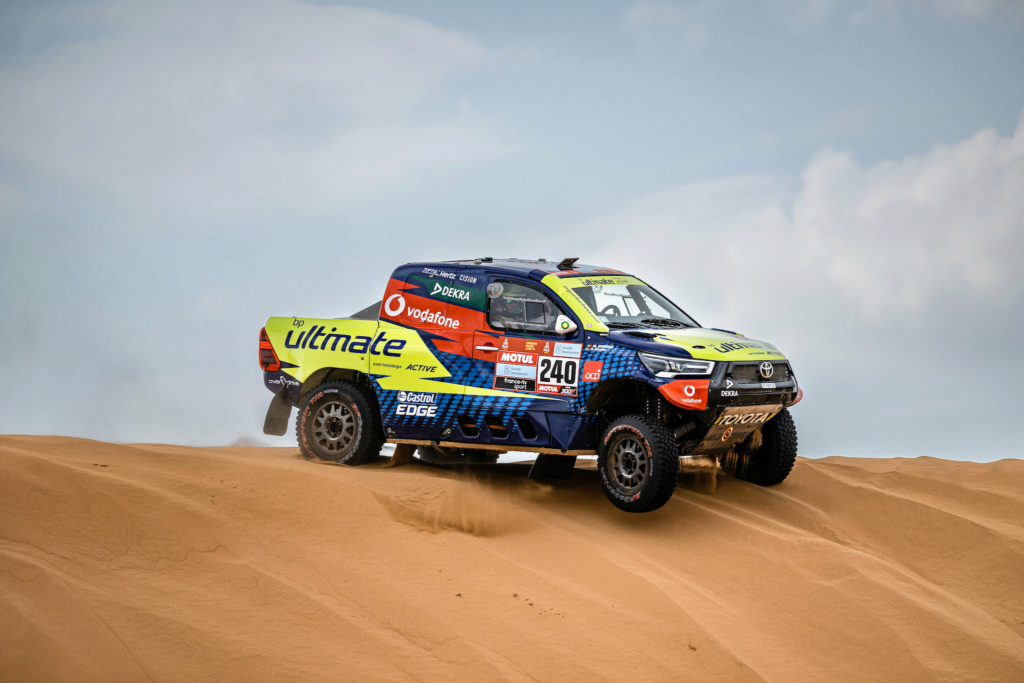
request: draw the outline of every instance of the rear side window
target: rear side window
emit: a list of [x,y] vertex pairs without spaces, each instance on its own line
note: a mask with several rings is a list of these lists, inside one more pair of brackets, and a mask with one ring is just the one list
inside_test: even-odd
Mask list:
[[522,283],[505,280],[495,280],[488,285],[488,321],[491,327],[500,329],[555,333],[556,329],[556,320],[561,311],[550,297],[541,290]]

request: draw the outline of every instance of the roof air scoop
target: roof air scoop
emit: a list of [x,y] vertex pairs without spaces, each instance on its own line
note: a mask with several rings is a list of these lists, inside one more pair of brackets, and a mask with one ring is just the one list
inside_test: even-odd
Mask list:
[[558,265],[559,270],[568,270],[572,268],[575,262],[579,260],[579,256],[574,258],[564,258]]

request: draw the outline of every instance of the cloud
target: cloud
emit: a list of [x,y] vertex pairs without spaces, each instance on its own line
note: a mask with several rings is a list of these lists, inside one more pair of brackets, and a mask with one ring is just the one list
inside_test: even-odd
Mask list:
[[892,19],[911,11],[925,12],[950,21],[978,21],[997,16],[1009,17],[1018,19],[1024,16],[1024,7],[1016,0],[913,0],[909,2],[902,0],[769,0],[792,19],[801,24],[817,25],[840,13],[848,15],[853,24],[885,18]]
[[[868,442],[857,431],[870,424],[878,440],[902,452],[930,445],[944,453],[973,444],[942,436],[951,425],[978,424],[973,446],[993,445],[986,435],[1002,433],[1000,419],[1010,419],[1021,403],[1014,387],[1024,380],[1024,369],[998,361],[1015,355],[1016,341],[1024,331],[1024,159],[1024,118],[1009,137],[987,129],[955,144],[938,146],[924,154],[864,167],[848,153],[824,149],[808,162],[799,179],[773,176],[739,177],[678,187],[636,200],[618,212],[586,222],[575,235],[593,245],[584,259],[641,273],[707,326],[722,326],[773,341],[790,353],[810,395],[821,394],[802,409],[812,417],[810,447],[818,450]],[[928,439],[921,434],[927,424],[936,427]]]
[[224,0],[147,4],[110,0],[50,10],[48,22],[92,27],[88,36],[0,68],[0,154],[64,176],[86,180],[101,190],[148,207],[172,207],[215,219],[238,215],[258,202],[260,210],[320,214],[336,209],[346,198],[389,186],[426,170],[470,165],[509,153],[515,144],[468,102],[448,102],[442,97],[447,81],[486,66],[493,55],[475,39],[416,19],[360,8],[318,6],[286,0],[263,0],[242,5]]
[[625,10],[624,26],[638,35],[650,36],[654,32],[664,35],[679,36],[688,46],[695,47],[707,42],[708,37],[708,25],[696,18],[697,12],[695,6],[685,9],[678,4],[658,0],[634,3]]

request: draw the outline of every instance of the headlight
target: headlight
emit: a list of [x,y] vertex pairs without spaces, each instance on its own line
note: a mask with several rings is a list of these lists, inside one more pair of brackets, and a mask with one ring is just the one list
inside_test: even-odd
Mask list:
[[683,359],[659,355],[639,351],[638,356],[647,369],[658,377],[671,377],[680,375],[687,376],[710,376],[716,362],[703,360]]

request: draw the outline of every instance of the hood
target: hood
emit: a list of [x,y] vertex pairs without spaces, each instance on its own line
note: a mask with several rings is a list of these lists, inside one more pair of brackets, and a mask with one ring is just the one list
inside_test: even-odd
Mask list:
[[610,332],[607,338],[619,345],[637,350],[679,357],[719,361],[767,360],[782,360],[786,357],[774,346],[768,343],[748,338],[738,334],[720,330],[701,328],[681,328],[677,329],[655,329],[615,330]]

